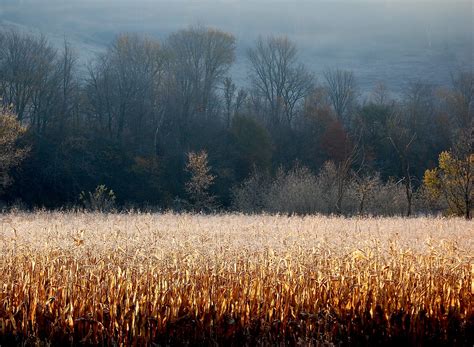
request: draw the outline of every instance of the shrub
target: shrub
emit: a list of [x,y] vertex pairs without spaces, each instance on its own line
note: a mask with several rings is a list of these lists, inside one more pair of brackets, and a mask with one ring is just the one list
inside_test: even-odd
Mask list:
[[29,152],[29,148],[22,148],[18,146],[18,140],[25,134],[26,130],[17,119],[15,114],[8,108],[1,106],[2,99],[0,97],[0,192],[12,183],[12,179],[9,173],[10,170],[21,164]]
[[336,213],[337,194],[337,190],[336,183],[338,173],[336,167],[334,163],[329,161],[324,164],[319,173],[317,177],[317,181],[320,203],[320,208],[319,212],[326,214],[331,214]]
[[188,153],[188,161],[186,167],[186,171],[190,173],[190,178],[186,185],[186,191],[189,197],[192,210],[199,212],[210,211],[214,210],[217,206],[215,197],[210,193],[210,189],[213,184],[216,177],[210,173],[211,169],[208,164],[208,156],[206,151],[201,151],[197,153],[193,152]]
[[316,178],[308,168],[297,166],[287,172],[280,169],[263,199],[267,211],[273,213],[300,214],[309,214],[318,212],[320,208],[320,192],[319,192]]
[[241,185],[232,189],[232,206],[235,210],[246,213],[260,213],[264,211],[266,206],[265,203],[265,197],[268,193],[268,189],[270,188],[270,183],[266,177],[255,170],[252,175],[245,180]]
[[116,197],[113,190],[109,189],[104,185],[100,185],[96,187],[95,192],[91,192],[85,193],[83,190],[80,194],[79,198],[85,209],[89,211],[104,212],[110,212],[114,210]]
[[[241,185],[233,190],[233,206],[236,210],[247,213],[258,213],[263,212],[293,214],[335,214],[337,210],[336,204],[338,199],[337,170],[333,162],[327,162],[316,177],[308,168],[297,166],[288,171],[280,169],[274,178],[270,180],[255,172]],[[357,178],[353,175],[345,188],[341,205],[341,213],[348,216],[360,214],[377,215],[381,216],[390,215],[402,215],[407,207],[404,188],[401,184],[391,180],[384,183],[376,172],[373,176]]]

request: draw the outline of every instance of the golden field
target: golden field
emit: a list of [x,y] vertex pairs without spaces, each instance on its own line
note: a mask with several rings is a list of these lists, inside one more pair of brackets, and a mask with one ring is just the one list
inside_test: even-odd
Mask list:
[[34,214],[20,213],[0,215],[0,345],[172,345],[330,345],[472,345],[474,325],[474,223],[460,219],[346,218],[223,215],[213,216],[159,214],[96,214],[39,212]]

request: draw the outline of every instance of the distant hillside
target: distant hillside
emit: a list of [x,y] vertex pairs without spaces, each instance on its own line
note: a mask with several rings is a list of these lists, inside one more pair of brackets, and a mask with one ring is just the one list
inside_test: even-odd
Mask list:
[[75,45],[84,62],[102,49],[117,33],[124,32],[146,33],[164,39],[171,32],[195,23],[215,26],[234,33],[239,41],[239,56],[233,71],[235,79],[242,85],[246,80],[246,66],[245,51],[258,35],[285,34],[298,43],[303,61],[318,74],[328,67],[337,67],[354,70],[362,92],[370,90],[377,81],[384,81],[396,94],[411,80],[422,80],[438,85],[450,84],[450,74],[460,67],[472,67],[473,55],[473,34],[472,3],[468,1],[423,1],[405,2],[400,0],[380,2],[354,0],[350,1],[279,1],[259,0],[255,1],[207,0],[197,2],[189,0],[163,1],[140,0],[136,1],[78,0],[63,1],[55,0],[2,0],[0,11],[0,25],[20,27],[24,30],[41,32],[47,35],[55,44],[60,45],[65,37]]

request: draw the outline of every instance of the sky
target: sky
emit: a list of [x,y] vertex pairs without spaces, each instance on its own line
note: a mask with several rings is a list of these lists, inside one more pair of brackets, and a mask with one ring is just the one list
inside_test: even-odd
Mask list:
[[233,72],[237,80],[245,84],[245,51],[259,35],[287,35],[298,44],[301,58],[317,75],[327,68],[335,67],[353,70],[363,89],[369,89],[379,81],[384,81],[396,91],[414,79],[421,79],[434,84],[447,84],[453,71],[461,67],[472,69],[473,55],[474,10],[472,1],[438,0],[222,0],[0,0],[0,25],[17,27],[46,34],[54,41],[61,42],[65,36],[76,45],[85,60],[102,49],[119,33],[130,32],[147,34],[163,40],[173,31],[195,24],[212,26],[232,33],[236,36],[238,44],[238,58]]

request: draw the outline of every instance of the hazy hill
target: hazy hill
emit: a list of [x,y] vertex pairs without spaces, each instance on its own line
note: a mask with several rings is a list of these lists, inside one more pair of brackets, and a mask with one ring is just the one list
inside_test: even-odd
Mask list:
[[245,83],[245,50],[258,35],[285,34],[298,42],[303,60],[317,73],[328,67],[339,67],[354,70],[363,91],[370,90],[377,81],[384,81],[395,92],[399,92],[405,84],[412,80],[421,79],[434,84],[449,84],[451,72],[460,66],[473,66],[473,10],[471,1],[421,1],[387,0],[383,1],[357,0],[334,1],[314,0],[285,1],[281,0],[199,0],[136,0],[83,0],[2,0],[0,7],[0,25],[13,26],[46,34],[59,45],[66,36],[76,46],[84,61],[103,48],[117,33],[124,32],[146,33],[164,39],[171,32],[191,24],[198,23],[215,26],[234,33],[239,40],[239,56],[233,73],[237,81]]

